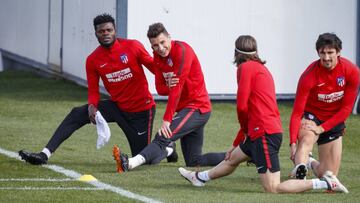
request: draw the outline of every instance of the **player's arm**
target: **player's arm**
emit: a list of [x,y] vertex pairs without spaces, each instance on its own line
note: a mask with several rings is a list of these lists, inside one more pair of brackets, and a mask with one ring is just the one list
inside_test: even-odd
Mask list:
[[236,149],[235,148],[239,146],[239,144],[245,140],[245,135],[242,129],[239,129],[238,133],[234,140],[232,145],[227,151],[225,155],[224,161],[225,160],[229,160],[231,157],[232,152]]
[[358,93],[359,87],[359,70],[356,66],[354,69],[352,69],[351,73],[347,74],[344,95],[341,105],[340,110],[329,119],[323,123],[321,125],[325,132],[331,129],[340,123],[345,121],[350,114],[351,112]]
[[301,119],[303,115],[307,100],[311,89],[310,82],[306,81],[309,79],[306,76],[302,75],[298,83],[293,109],[290,120],[289,128],[290,134],[290,145],[295,144],[296,144],[298,138],[298,134],[300,129],[301,123]]
[[154,62],[152,57],[150,55],[146,50],[144,46],[139,41],[135,40],[134,41],[133,45],[136,49],[137,57],[137,59],[139,63],[144,65],[151,73],[155,74],[154,66]]
[[96,113],[98,104],[100,98],[99,87],[99,76],[93,63],[89,58],[87,58],[86,63],[86,72],[88,88],[88,110],[90,121],[95,124],[96,123],[95,118]]
[[252,70],[251,67],[247,66],[243,64],[238,67],[237,72],[238,85],[237,96],[237,110],[238,120],[242,129],[244,133],[248,133],[248,103],[251,91]]
[[310,80],[303,74],[299,80],[296,93],[294,104],[289,126],[290,136],[290,158],[293,162],[295,158],[295,154],[297,146],[296,145],[301,124],[301,120],[304,112],[305,107],[311,88],[310,82],[306,80]]
[[245,134],[243,130],[241,129],[239,129],[239,130],[236,137],[235,138],[232,145],[233,145],[233,147],[239,146],[239,144],[245,140]]
[[175,57],[173,60],[173,65],[175,76],[179,79],[177,85],[173,87],[169,88],[169,92],[168,101],[163,119],[165,121],[171,122],[181,95],[182,90],[190,72],[191,66],[191,61],[192,63],[194,52],[190,49],[186,49],[184,46],[180,45],[176,51]]
[[155,86],[158,94],[163,96],[167,96],[169,93],[169,87],[168,87],[164,77],[162,73],[159,68],[156,68],[154,69],[155,73]]

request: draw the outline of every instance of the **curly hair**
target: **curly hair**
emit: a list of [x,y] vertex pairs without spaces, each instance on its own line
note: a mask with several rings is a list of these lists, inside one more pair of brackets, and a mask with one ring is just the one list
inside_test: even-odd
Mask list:
[[111,23],[115,26],[115,21],[113,17],[109,14],[105,13],[99,15],[94,18],[93,23],[95,31],[96,31],[97,25],[110,22]]

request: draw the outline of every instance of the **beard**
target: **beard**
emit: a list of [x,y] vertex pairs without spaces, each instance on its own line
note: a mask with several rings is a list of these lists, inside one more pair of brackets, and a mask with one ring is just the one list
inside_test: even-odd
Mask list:
[[100,45],[107,48],[111,47],[114,43],[115,41],[115,37],[110,41],[102,41],[102,40],[98,38],[98,41]]

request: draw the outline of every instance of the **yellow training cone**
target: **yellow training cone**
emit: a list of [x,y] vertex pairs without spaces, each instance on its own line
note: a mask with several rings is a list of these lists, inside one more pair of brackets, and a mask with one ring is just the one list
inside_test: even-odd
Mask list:
[[90,175],[84,174],[86,175],[83,175],[77,180],[85,182],[96,181],[97,179],[91,175]]

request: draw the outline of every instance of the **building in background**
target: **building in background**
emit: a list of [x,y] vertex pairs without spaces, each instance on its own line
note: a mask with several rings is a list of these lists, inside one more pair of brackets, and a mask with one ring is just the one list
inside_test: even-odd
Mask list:
[[[24,65],[32,67],[73,80],[82,85],[86,85],[85,64],[86,57],[98,44],[94,35],[92,21],[95,16],[104,12],[112,14],[117,19],[117,32],[122,37],[137,39],[142,42],[150,53],[152,52],[146,34],[149,25],[155,22],[163,22],[173,38],[186,41],[195,49],[203,68],[208,91],[213,99],[234,99],[237,87],[235,75],[236,69],[233,63],[234,41],[239,35],[248,34],[253,35],[258,41],[260,57],[267,60],[267,66],[274,77],[276,88],[276,92],[279,98],[293,98],[299,76],[309,63],[318,57],[315,48],[315,41],[320,33],[329,32],[335,32],[343,41],[343,48],[342,55],[353,61],[359,61],[359,36],[357,29],[359,18],[357,0],[340,1],[336,0],[251,0],[229,0],[225,1],[205,0],[174,0],[170,1],[162,0],[103,0],[1,0],[0,5],[0,50],[3,58],[4,68]],[[147,71],[151,92],[156,95],[153,76]]]

